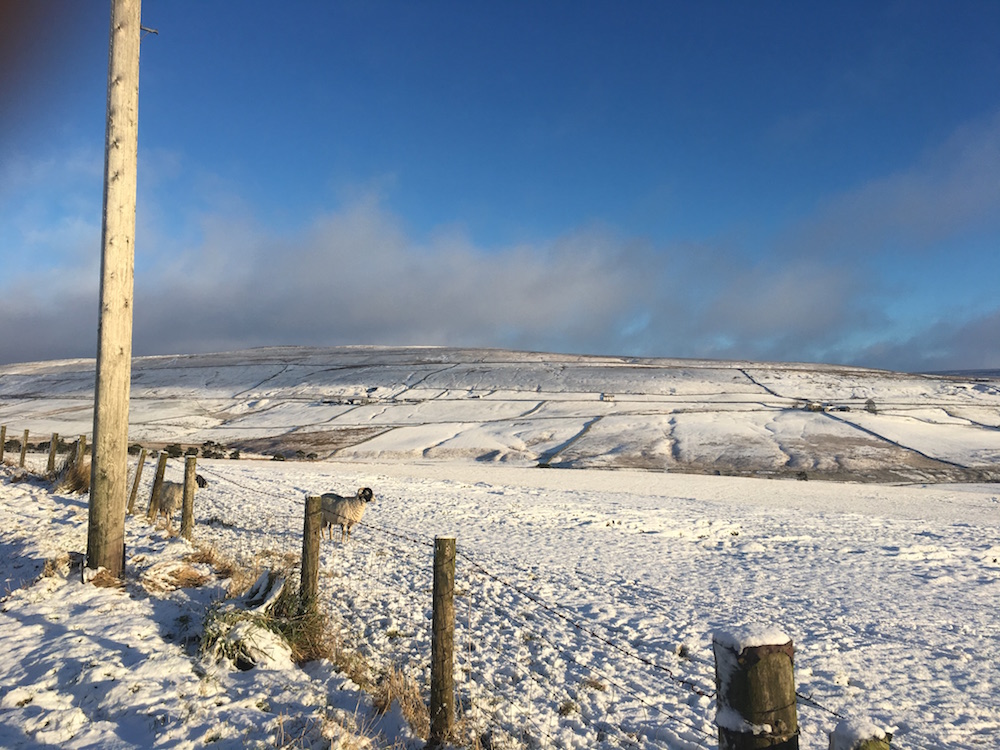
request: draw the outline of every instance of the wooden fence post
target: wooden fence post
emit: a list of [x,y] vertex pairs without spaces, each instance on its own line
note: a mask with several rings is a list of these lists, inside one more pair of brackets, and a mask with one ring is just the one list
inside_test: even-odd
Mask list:
[[134,507],[140,480],[143,470],[147,452],[145,448],[141,448],[140,455],[137,465],[132,487],[128,501],[127,514],[131,516],[134,512]]
[[6,434],[6,425],[0,425],[0,464],[2,464],[5,450]]
[[322,519],[321,500],[320,496],[307,496],[305,502],[303,540],[300,580],[300,611],[305,612],[310,611],[315,608],[318,596],[319,555],[321,539]]
[[192,540],[194,521],[193,507],[196,484],[196,456],[188,455],[185,461],[185,475],[183,492],[181,534],[184,539]]
[[436,537],[433,578],[432,648],[430,712],[431,731],[428,747],[438,747],[448,740],[452,732],[455,718],[454,681],[453,671],[454,663],[454,632],[455,614],[453,601],[455,584],[456,542],[455,537]]
[[155,522],[159,510],[160,492],[163,484],[166,465],[167,455],[165,451],[161,451],[159,455],[157,467],[147,512],[147,521],[151,522]]
[[841,721],[830,735],[829,750],[890,750],[890,744],[892,736],[870,722],[846,719]]
[[47,467],[47,474],[54,474],[55,470],[56,456],[58,447],[59,437],[58,433],[53,433],[51,439]]
[[799,736],[793,668],[794,647],[790,638],[776,628],[751,627],[714,633],[713,648],[715,653],[717,696],[717,712],[716,723],[719,729],[719,750],[755,750],[762,747],[771,750],[799,750]]
[[86,439],[85,435],[80,435],[77,442],[75,463],[82,463],[83,460],[86,454]]
[[20,469],[25,467],[26,454],[28,442],[29,434],[29,430],[25,428],[23,435],[21,446],[19,465]]

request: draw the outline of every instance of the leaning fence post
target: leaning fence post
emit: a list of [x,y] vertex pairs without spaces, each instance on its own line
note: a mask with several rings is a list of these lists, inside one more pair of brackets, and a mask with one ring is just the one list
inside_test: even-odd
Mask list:
[[0,464],[2,464],[5,450],[6,436],[6,425],[0,425]]
[[300,611],[306,612],[315,608],[318,595],[319,556],[322,524],[322,513],[321,498],[317,496],[307,496],[305,502],[302,556],[300,578]]
[[194,521],[193,507],[196,483],[196,456],[188,455],[185,461],[185,475],[183,491],[181,532],[182,538],[192,540]]
[[23,434],[23,438],[21,443],[21,447],[19,465],[20,469],[25,467],[26,455],[27,448],[29,435],[29,430],[25,429]]
[[141,448],[140,454],[137,465],[132,487],[129,498],[127,508],[127,514],[131,516],[134,512],[134,507],[140,480],[143,470],[147,452],[145,448]]
[[51,439],[46,472],[51,475],[55,472],[56,455],[58,447],[59,437],[58,433],[53,433]]
[[716,667],[717,705],[716,723],[719,729],[719,750],[753,750],[759,748],[774,750],[798,750],[798,728],[793,668],[794,647],[791,639],[776,628],[756,626],[714,633],[713,640]]
[[829,750],[890,750],[891,734],[866,721],[845,719],[841,721],[830,735]]
[[456,543],[455,537],[436,537],[435,542],[433,585],[431,688],[430,705],[430,747],[438,747],[448,739],[452,732],[455,716],[453,665],[454,661],[454,630],[455,616],[453,599],[455,583]]
[[166,452],[161,451],[159,455],[157,467],[147,512],[147,521],[154,522],[159,512],[160,492],[163,484],[167,458]]

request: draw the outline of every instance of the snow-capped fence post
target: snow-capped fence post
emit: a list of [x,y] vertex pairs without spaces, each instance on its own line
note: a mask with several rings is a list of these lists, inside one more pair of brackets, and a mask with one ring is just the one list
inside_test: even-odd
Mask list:
[[797,750],[799,737],[793,668],[794,647],[790,638],[776,628],[751,627],[714,633],[713,640],[716,669],[717,699],[716,723],[719,729],[719,750],[752,750],[758,748],[768,748],[772,750]]
[[451,736],[455,718],[454,679],[453,673],[454,659],[454,636],[455,614],[453,601],[455,585],[456,541],[455,537],[435,537],[435,546],[433,582],[431,691],[430,702],[430,736],[428,747],[439,747]]
[[160,492],[163,484],[167,459],[167,455],[165,451],[161,451],[158,458],[158,462],[147,512],[147,521],[151,523],[154,522],[159,512]]
[[891,734],[866,721],[845,719],[841,721],[830,735],[829,750],[890,750]]
[[322,525],[322,511],[321,498],[317,496],[307,496],[305,502],[302,558],[300,576],[300,609],[304,612],[312,610],[316,605],[318,593],[319,556]]
[[25,468],[26,455],[29,435],[29,430],[25,428],[20,448],[19,468]]
[[59,437],[58,433],[53,433],[50,442],[49,453],[46,470],[49,475],[53,474],[55,470],[56,455],[58,447]]
[[185,475],[183,491],[181,528],[181,536],[188,541],[192,540],[194,523],[193,507],[196,483],[196,456],[191,455],[186,457],[185,464]]
[[0,464],[2,464],[5,450],[6,436],[6,425],[0,425]]
[[[140,481],[147,453],[146,449],[142,447],[136,468],[127,508],[127,514],[131,516],[134,512],[134,507]],[[77,460],[80,460],[79,455]]]

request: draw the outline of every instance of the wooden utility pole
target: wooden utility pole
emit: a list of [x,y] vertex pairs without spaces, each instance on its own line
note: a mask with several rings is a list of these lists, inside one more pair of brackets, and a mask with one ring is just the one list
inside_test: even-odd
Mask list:
[[93,570],[102,567],[113,577],[120,577],[124,563],[124,529],[127,489],[128,408],[130,388],[132,340],[132,313],[137,166],[139,51],[141,32],[141,0],[111,0],[111,11],[103,211],[100,304],[88,534],[87,567]]

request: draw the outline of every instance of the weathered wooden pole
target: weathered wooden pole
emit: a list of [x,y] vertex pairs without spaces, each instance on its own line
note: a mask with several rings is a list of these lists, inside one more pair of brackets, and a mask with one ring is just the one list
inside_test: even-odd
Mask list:
[[300,608],[302,612],[310,611],[315,608],[318,596],[319,555],[321,540],[322,521],[321,498],[317,496],[308,496],[305,501],[302,558],[300,580]]
[[183,492],[182,511],[181,534],[184,539],[191,540],[193,535],[194,519],[193,508],[196,484],[196,456],[186,456],[185,465],[185,475]]
[[131,516],[134,512],[134,507],[140,481],[143,470],[147,452],[145,448],[141,448],[140,454],[136,469],[131,491],[129,497],[127,509],[127,514]]
[[776,628],[751,627],[714,633],[713,641],[716,667],[717,707],[716,723],[719,729],[719,750],[756,750],[761,747],[776,750],[798,750],[799,738],[793,669],[794,647],[790,638]]
[[26,457],[29,435],[29,430],[25,428],[23,435],[20,448],[19,468],[25,468]]
[[168,457],[166,453],[161,451],[158,458],[157,467],[151,492],[150,499],[147,511],[147,522],[155,522],[159,509],[160,493],[164,480],[167,459]]
[[2,425],[0,428],[0,464],[2,464],[5,450],[6,436],[6,425]]
[[829,750],[890,750],[891,735],[868,721],[846,719],[841,721],[830,735]]
[[447,741],[452,733],[455,719],[454,678],[453,674],[454,658],[454,628],[455,618],[454,603],[456,548],[455,537],[436,537],[435,544],[433,583],[431,688],[430,705],[430,730],[429,747],[438,747]]
[[56,455],[58,447],[59,437],[58,433],[53,433],[51,439],[47,467],[47,473],[51,475],[55,472]]
[[80,435],[76,444],[76,452],[74,462],[74,464],[82,464],[83,461],[86,454],[86,439],[85,435]]
[[87,568],[104,567],[112,577],[119,577],[124,564],[124,525],[127,495],[128,406],[130,393],[137,164],[139,53],[141,30],[141,0],[112,0],[110,31],[102,234],[101,278],[88,535]]

